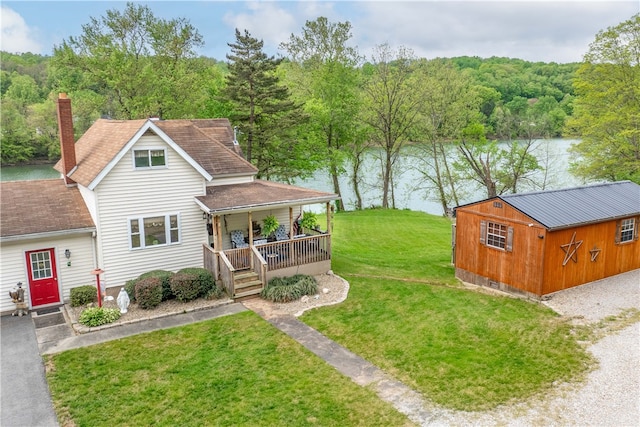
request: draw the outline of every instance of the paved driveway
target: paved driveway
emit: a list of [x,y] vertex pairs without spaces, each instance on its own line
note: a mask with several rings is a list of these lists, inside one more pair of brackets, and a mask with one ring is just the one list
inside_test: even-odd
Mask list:
[[1,333],[0,338],[0,423],[1,427],[44,426],[48,427],[58,425],[45,377],[43,361],[38,348],[34,323],[30,316],[19,317],[3,316],[0,320]]

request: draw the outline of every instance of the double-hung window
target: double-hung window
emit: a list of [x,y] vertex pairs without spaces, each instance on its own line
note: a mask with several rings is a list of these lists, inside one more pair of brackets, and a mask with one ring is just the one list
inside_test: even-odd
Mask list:
[[616,229],[616,242],[621,243],[630,242],[638,239],[638,226],[636,218],[626,218],[618,221]]
[[167,215],[129,218],[129,228],[130,248],[136,249],[162,245],[170,245],[180,243],[180,239],[179,214],[167,214]]
[[166,167],[166,153],[164,149],[140,149],[138,150],[133,150],[134,162],[135,168],[149,168]]

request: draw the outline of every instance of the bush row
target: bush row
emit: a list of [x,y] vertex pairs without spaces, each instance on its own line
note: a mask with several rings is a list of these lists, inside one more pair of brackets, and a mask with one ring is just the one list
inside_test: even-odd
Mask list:
[[318,291],[318,284],[314,277],[299,274],[286,278],[277,277],[270,280],[261,293],[261,298],[275,302],[288,302],[297,300],[306,295],[315,295]]
[[141,308],[148,309],[156,307],[163,301],[175,298],[183,302],[189,301],[202,297],[213,299],[222,297],[224,291],[216,285],[212,273],[205,268],[184,268],[176,273],[162,270],[155,270],[142,274],[138,278],[127,281],[125,285],[125,290],[129,295],[132,302],[137,302]]

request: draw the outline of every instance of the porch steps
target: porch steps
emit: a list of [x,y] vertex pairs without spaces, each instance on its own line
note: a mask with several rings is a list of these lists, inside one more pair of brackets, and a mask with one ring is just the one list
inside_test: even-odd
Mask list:
[[259,275],[252,271],[242,271],[234,274],[235,284],[235,292],[232,298],[236,301],[257,297],[263,289],[263,283],[258,279]]

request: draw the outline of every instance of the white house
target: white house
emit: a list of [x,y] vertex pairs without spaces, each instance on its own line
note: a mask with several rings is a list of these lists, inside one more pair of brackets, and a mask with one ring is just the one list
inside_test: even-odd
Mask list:
[[[24,283],[30,308],[38,308],[62,304],[73,287],[95,283],[94,268],[105,270],[99,278],[109,287],[117,287],[145,272],[158,269],[174,271],[187,267],[204,266],[212,270],[234,298],[258,293],[268,277],[296,272],[321,273],[330,269],[330,214],[324,232],[299,233],[296,226],[304,205],[323,203],[330,212],[330,202],[339,198],[334,194],[255,179],[257,169],[244,159],[228,119],[176,120],[99,120],[74,144],[71,100],[62,93],[57,101],[62,157],[56,166],[63,178],[54,180],[7,182],[1,184],[1,255],[0,286],[6,298],[0,298],[0,312],[14,309],[7,292],[18,282]],[[272,214],[282,224],[276,237],[259,235],[260,222]],[[240,243],[231,241],[231,231],[244,240]],[[254,276],[240,281],[239,273]],[[243,288],[242,281],[251,283]]]

